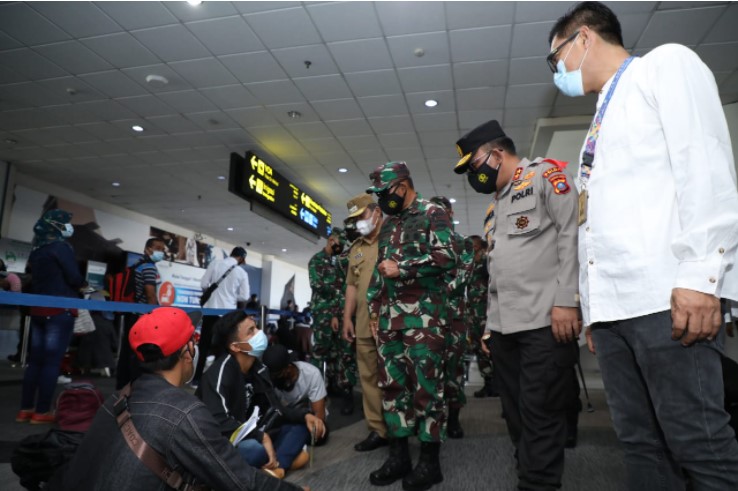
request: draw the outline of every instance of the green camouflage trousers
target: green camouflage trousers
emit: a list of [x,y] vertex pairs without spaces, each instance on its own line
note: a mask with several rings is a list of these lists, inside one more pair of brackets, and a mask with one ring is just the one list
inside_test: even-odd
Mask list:
[[467,344],[467,328],[465,322],[460,319],[453,319],[451,324],[445,331],[445,361],[444,394],[446,401],[450,408],[462,408],[466,403],[466,397],[464,393],[464,377],[465,373],[464,360]]
[[469,330],[469,351],[476,356],[480,373],[484,379],[492,378],[494,372],[491,358],[482,351],[481,346],[481,340],[486,324],[486,316],[480,316],[472,315],[467,317],[467,323]]
[[314,319],[312,352],[310,358],[311,363],[322,371],[324,362],[326,365],[326,371],[325,382],[327,386],[332,382],[341,389],[351,388],[357,383],[357,370],[355,350],[355,343],[348,343],[340,337],[340,321],[338,334],[332,330],[330,324],[332,315],[316,315]]
[[379,357],[378,384],[382,392],[382,404],[389,437],[394,438],[408,437],[417,434],[419,441],[432,442],[444,441],[446,437],[445,423],[444,386],[444,345],[445,341],[442,327],[430,327],[426,328],[378,331],[378,353]]

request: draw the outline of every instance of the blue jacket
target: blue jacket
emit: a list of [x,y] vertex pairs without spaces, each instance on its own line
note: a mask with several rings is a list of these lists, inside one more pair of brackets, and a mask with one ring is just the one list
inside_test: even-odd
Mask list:
[[57,241],[46,245],[32,251],[29,256],[27,269],[32,275],[31,293],[63,297],[79,298],[79,288],[83,285],[84,280],[79,270],[72,247],[67,242]]
[[[227,439],[221,435],[219,426],[203,403],[185,390],[171,385],[163,377],[152,374],[144,374],[133,383],[128,405],[134,425],[146,443],[164,456],[169,466],[180,473],[186,481],[205,485],[214,490],[301,491],[301,487],[271,477],[249,465]],[[127,444],[115,419],[113,407],[117,396],[113,394],[98,412],[64,475],[63,490],[86,491],[96,490],[115,491],[162,491],[171,489],[139,460]]]

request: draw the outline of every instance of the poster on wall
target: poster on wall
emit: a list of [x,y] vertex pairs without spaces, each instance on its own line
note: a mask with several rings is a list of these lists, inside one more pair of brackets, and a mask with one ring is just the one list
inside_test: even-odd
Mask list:
[[88,261],[87,264],[86,280],[89,287],[99,291],[100,290],[105,290],[105,276],[107,268],[107,264],[105,263],[94,261]]
[[150,227],[150,236],[162,239],[166,245],[165,256],[167,260],[205,268],[215,259],[221,259],[224,252],[219,248],[198,240],[194,237],[188,237],[180,235],[154,227]]
[[0,240],[0,257],[4,262],[8,272],[21,273],[25,273],[26,263],[31,251],[31,244],[29,243],[4,238]]

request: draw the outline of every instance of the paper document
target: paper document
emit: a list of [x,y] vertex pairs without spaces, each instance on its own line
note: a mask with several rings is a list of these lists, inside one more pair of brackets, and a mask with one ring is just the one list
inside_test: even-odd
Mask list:
[[250,418],[235,430],[230,437],[230,441],[234,447],[238,445],[245,437],[255,429],[256,429],[259,416],[259,408],[260,407],[256,406]]

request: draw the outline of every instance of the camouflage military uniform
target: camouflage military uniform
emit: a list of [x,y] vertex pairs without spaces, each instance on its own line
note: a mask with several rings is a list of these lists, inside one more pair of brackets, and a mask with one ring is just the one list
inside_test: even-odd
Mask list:
[[350,343],[344,340],[341,335],[343,325],[343,310],[345,306],[346,279],[348,272],[350,246],[338,256],[338,264],[341,283],[340,294],[335,295],[335,310],[339,324],[339,328],[337,332],[332,334],[335,357],[337,361],[336,372],[336,380],[338,387],[344,389],[351,388],[356,385],[358,369],[356,359],[356,347],[354,342]]
[[[384,278],[375,270],[367,294],[371,319],[378,319],[379,386],[383,391],[383,410],[389,438],[402,438],[417,434],[421,442],[439,442],[445,440],[443,384],[444,362],[444,332],[452,317],[447,304],[447,292],[444,280],[457,261],[453,248],[451,223],[446,210],[417,196],[410,206],[398,214],[389,216],[382,225],[378,240],[378,264],[387,259],[396,261],[401,272],[398,278]],[[383,171],[382,180],[389,182]],[[367,191],[377,192],[375,187]]]
[[464,356],[467,345],[468,329],[464,317],[466,307],[465,292],[471,277],[474,256],[472,241],[454,232],[454,249],[457,255],[457,262],[448,283],[450,308],[452,313],[452,319],[445,334],[446,357],[445,386],[444,390],[446,401],[451,408],[462,408],[466,403],[466,397],[464,393]]
[[493,375],[493,368],[490,357],[481,350],[481,338],[486,325],[486,314],[489,276],[486,264],[486,256],[482,256],[478,261],[474,259],[471,277],[467,290],[467,300],[465,314],[466,324],[469,330],[470,350],[477,358],[480,374],[486,379],[490,379]]
[[325,250],[321,250],[313,256],[309,262],[309,278],[312,291],[311,304],[313,319],[313,343],[310,361],[322,371],[324,363],[326,364],[326,384],[335,379],[338,373],[337,360],[334,338],[334,333],[331,327],[331,318],[338,316],[336,293],[341,291],[344,279],[338,264],[338,257],[329,255]]

